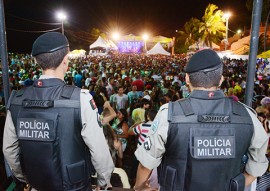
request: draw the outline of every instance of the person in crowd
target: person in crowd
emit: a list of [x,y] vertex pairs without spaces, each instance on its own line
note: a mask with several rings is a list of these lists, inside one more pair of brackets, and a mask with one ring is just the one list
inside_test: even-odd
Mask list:
[[116,117],[116,113],[114,109],[111,106],[109,101],[105,101],[105,102],[103,106],[103,111],[100,117],[101,117],[101,118],[100,122],[101,120],[102,125],[106,125]]
[[106,87],[108,96],[109,98],[112,94],[112,92],[115,86],[115,82],[113,77],[111,77],[108,79],[108,83]]
[[[268,137],[256,115],[253,110],[243,104],[227,98],[219,88],[222,81],[222,77],[223,65],[217,53],[210,49],[206,49],[196,52],[190,59],[185,69],[186,73],[186,82],[189,86],[191,93],[189,97],[175,102],[171,102],[162,106],[153,122],[148,138],[143,142],[142,146],[138,147],[135,154],[140,163],[138,167],[136,182],[133,190],[150,190],[147,181],[152,169],[156,168],[160,165],[159,177],[160,191],[170,190],[179,191],[186,190],[191,191],[204,190],[213,191],[242,190],[265,172],[268,166],[268,161],[265,155],[268,143]],[[248,159],[243,173],[240,169],[242,158],[247,153]]]
[[92,80],[89,73],[86,73],[85,76],[86,80],[85,81],[85,85],[88,89]]
[[[266,99],[262,101],[264,104],[262,106],[258,106],[256,109],[257,114],[258,118],[262,124],[266,133],[268,134],[268,137],[270,137],[269,121],[270,119],[270,103],[266,103],[267,102]],[[256,187],[256,191],[267,191],[270,187],[270,166],[268,166],[268,168],[266,172],[260,177],[258,177]],[[270,138],[268,144],[267,152],[266,157],[267,155],[268,160],[270,160]]]
[[[33,44],[32,54],[40,65],[43,71],[39,79],[34,81],[33,85],[19,91],[14,91],[11,96],[7,105],[7,114],[4,132],[3,149],[3,153],[9,164],[15,177],[20,181],[29,184],[33,190],[45,191],[50,190],[91,190],[91,183],[89,178],[91,174],[95,169],[98,175],[98,184],[97,189],[109,186],[111,174],[114,168],[114,165],[100,124],[99,117],[95,103],[92,97],[87,90],[82,90],[74,86],[67,86],[64,82],[64,76],[68,68],[68,63],[69,43],[67,39],[63,34],[56,32],[48,32],[38,37]],[[94,168],[90,169],[93,164]]]
[[227,96],[230,97],[235,101],[239,101],[239,99],[234,92],[235,92],[234,89],[235,88],[230,87],[228,90]]
[[190,91],[186,83],[183,83],[183,84],[180,89],[181,93],[182,91],[182,96],[183,98],[187,98],[190,94]]
[[80,69],[79,68],[75,76],[74,77],[74,83],[77,87],[81,88],[83,84],[82,82],[83,78],[82,74]]
[[124,109],[120,109],[117,113],[117,117],[114,121],[112,127],[115,133],[117,138],[121,141],[122,145],[122,148],[123,152],[124,152],[127,146],[127,138],[129,137],[128,130],[129,129],[128,124],[128,114],[126,110]]
[[137,108],[132,111],[132,116],[133,124],[136,124],[137,125],[145,121],[146,120],[145,117],[145,111],[150,108],[150,105],[151,103],[148,99],[144,98],[139,101],[140,105],[141,106]]
[[137,103],[138,99],[139,99],[139,95],[137,91],[137,86],[135,85],[132,86],[132,91],[128,92],[127,97],[128,95],[129,105],[135,105],[133,104]]
[[144,83],[142,79],[141,78],[140,74],[138,74],[137,73],[136,78],[132,83],[132,87],[134,84],[137,88],[137,89],[139,96],[143,97],[141,96],[143,96],[144,87]]
[[117,110],[123,109],[127,109],[129,104],[128,103],[128,97],[125,93],[124,95],[124,88],[121,86],[119,86],[118,89],[118,95],[117,93],[114,97],[114,109]]
[[95,85],[95,88],[93,98],[95,102],[96,106],[98,110],[98,112],[100,115],[103,111],[103,107],[106,100],[106,98],[102,92],[101,91],[102,87],[97,85],[96,87]]
[[107,141],[114,164],[121,168],[122,166],[123,153],[122,146],[121,142],[118,139],[114,133],[114,132],[110,126],[108,125],[103,125],[103,132]]

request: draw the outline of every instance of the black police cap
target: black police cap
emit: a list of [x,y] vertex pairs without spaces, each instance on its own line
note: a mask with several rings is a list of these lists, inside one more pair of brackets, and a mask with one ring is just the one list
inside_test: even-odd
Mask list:
[[65,35],[62,34],[58,32],[48,32],[38,37],[33,44],[32,49],[32,55],[35,56],[36,56],[43,53],[51,53],[53,52],[69,46],[69,43]]
[[216,52],[210,49],[205,49],[195,53],[190,59],[186,66],[185,71],[187,73],[192,73],[200,71],[210,71],[214,70],[218,68],[222,65],[221,59],[220,58]]

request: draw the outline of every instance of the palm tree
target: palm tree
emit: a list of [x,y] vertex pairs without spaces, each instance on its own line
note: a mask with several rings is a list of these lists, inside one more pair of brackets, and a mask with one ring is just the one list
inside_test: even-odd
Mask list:
[[199,28],[200,20],[196,18],[192,18],[187,22],[186,22],[183,28],[183,30],[180,30],[178,33],[177,41],[180,40],[182,41],[184,38],[184,43],[187,47],[194,43],[198,42],[199,38],[199,34],[198,32]]
[[225,19],[223,18],[223,14],[224,14],[220,9],[219,11],[217,6],[213,4],[209,4],[206,9],[205,12],[204,16],[202,17],[202,21],[199,26],[199,32],[201,35],[201,41],[212,48],[212,42],[220,42],[222,39],[225,33],[226,29],[226,27],[224,23]]

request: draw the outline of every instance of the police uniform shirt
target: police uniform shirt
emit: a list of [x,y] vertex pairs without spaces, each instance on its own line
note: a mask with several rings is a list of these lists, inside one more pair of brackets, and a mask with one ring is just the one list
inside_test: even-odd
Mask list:
[[82,136],[91,153],[91,157],[92,163],[96,170],[98,175],[98,185],[105,185],[110,183],[111,172],[112,173],[114,169],[114,164],[105,138],[99,117],[98,111],[94,103],[91,95],[88,90],[83,90],[82,88],[81,93],[81,111],[82,125],[83,127],[81,133]]
[[[92,163],[96,170],[98,175],[98,184],[103,186],[110,183],[110,178],[114,168],[114,166],[109,150],[108,146],[103,133],[103,130],[99,124],[99,116],[91,95],[88,90],[82,89],[80,95],[81,113],[82,129],[81,134],[85,143],[88,147],[91,154]],[[16,132],[15,127],[13,123],[10,111],[7,111],[7,115],[6,120],[4,131],[3,150],[5,157],[12,170],[13,174],[21,181],[26,182],[26,180],[22,172],[20,164],[19,155],[20,150],[19,143]],[[50,78],[52,77],[43,75],[39,78],[42,79]]]
[[[149,136],[141,146],[139,146],[135,152],[135,155],[142,165],[149,169],[153,169],[159,166],[162,160],[162,157],[165,152],[165,145],[167,141],[167,137],[169,124],[167,120],[168,114],[168,104],[164,104],[166,105],[161,106],[157,115],[153,122]],[[254,113],[250,109],[246,108],[253,121],[254,131],[251,142],[251,144],[248,150],[248,155],[249,159],[246,165],[246,172],[251,175],[255,177],[262,176],[260,175],[264,174],[268,166],[268,161],[265,155],[268,142],[268,137],[263,128],[261,124]]]

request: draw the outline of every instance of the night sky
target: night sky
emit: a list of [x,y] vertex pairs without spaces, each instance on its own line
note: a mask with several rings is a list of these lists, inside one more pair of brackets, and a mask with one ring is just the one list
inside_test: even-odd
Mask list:
[[[65,29],[73,31],[77,31],[81,30],[86,31],[94,27],[101,29],[103,32],[110,33],[117,30],[124,35],[132,33],[132,34],[139,35],[146,32],[154,36],[161,35],[170,37],[176,29],[180,29],[191,17],[195,17],[201,19],[208,4],[212,3],[218,6],[221,10],[225,11],[229,10],[233,15],[230,20],[229,24],[229,28],[234,31],[245,27],[250,28],[251,13],[248,12],[245,6],[245,0],[154,0],[65,0],[12,0],[4,0],[5,9],[6,27],[8,46],[8,51],[19,52],[30,52],[33,41],[42,33],[34,33],[20,32],[17,30],[28,31],[41,31],[48,30],[60,27],[60,25],[50,25],[58,22],[55,15],[57,10],[63,10],[68,14],[68,19],[65,24]],[[40,24],[42,23],[50,23],[48,24]],[[36,21],[31,22],[27,20]]]

